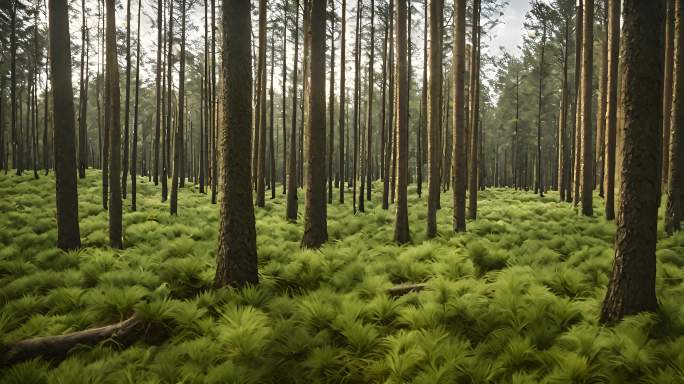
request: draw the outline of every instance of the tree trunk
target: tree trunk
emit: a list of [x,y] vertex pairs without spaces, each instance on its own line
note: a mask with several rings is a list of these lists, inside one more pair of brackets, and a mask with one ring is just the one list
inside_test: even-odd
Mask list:
[[346,98],[346,0],[342,0],[342,21],[341,43],[340,47],[341,51],[340,58],[340,97],[339,106],[340,110],[339,121],[339,162],[338,166],[339,178],[339,203],[344,205],[344,193],[346,185],[346,177],[345,168],[346,164],[345,151],[345,138]]
[[[468,173],[468,190],[469,200],[467,218],[475,220],[477,216],[477,203],[479,163],[478,155],[479,133],[479,75],[479,55],[480,57],[479,37],[480,0],[474,0],[471,36],[472,42],[470,79],[471,107],[471,119],[469,123],[471,127],[469,161],[470,170]],[[544,56],[542,46],[542,66]],[[543,39],[545,38],[545,33]]]
[[670,132],[669,147],[664,147],[665,151],[669,153],[669,167],[667,176],[667,203],[665,213],[665,231],[670,235],[681,229],[682,211],[681,193],[684,186],[684,143],[684,39],[684,9],[681,1],[676,1],[674,8],[674,66],[673,75],[674,79],[673,90],[672,114]]
[[266,7],[266,0],[259,0],[259,48],[257,72],[258,80],[257,82],[258,86],[257,95],[258,99],[257,106],[258,110],[257,113],[258,119],[256,123],[258,137],[257,141],[258,145],[256,149],[257,161],[257,166],[256,175],[257,179],[256,186],[256,205],[259,207],[265,207],[265,187],[266,165],[266,126],[267,122],[266,115],[267,111],[266,100],[266,47],[267,43],[266,38],[266,24],[267,20]]
[[559,146],[558,150],[559,154],[558,165],[558,187],[561,202],[566,201],[570,197],[569,178],[569,150],[567,122],[568,108],[568,64],[569,32],[569,25],[570,21],[567,17],[564,22],[563,51],[563,75],[562,80],[561,103],[559,121]]
[[79,104],[79,131],[78,135],[79,139],[78,144],[78,172],[79,178],[85,178],[87,165],[87,138],[86,121],[87,91],[87,83],[84,83],[84,75],[85,65],[85,61],[88,59],[85,53],[86,51],[86,33],[87,29],[86,24],[86,13],[85,0],[82,0],[82,15],[81,38],[82,45],[81,50],[80,75]]
[[[331,17],[330,48],[330,66],[328,114],[329,112],[328,125],[329,123],[328,136],[327,174],[328,184],[328,203],[332,205],[333,197],[333,170],[334,148],[334,108],[334,86],[335,50],[334,36],[335,28],[335,19]],[[331,8],[330,12],[334,15],[335,14],[334,1],[330,1]]]
[[353,126],[354,146],[352,176],[353,211],[353,215],[357,213],[357,189],[358,171],[359,149],[359,127],[360,123],[359,119],[360,93],[360,51],[361,47],[360,30],[361,32],[360,23],[362,8],[362,4],[361,0],[358,0],[356,13],[355,44],[354,54],[355,62],[354,71],[355,75],[354,86],[353,113]]
[[582,56],[583,42],[582,38],[583,32],[582,27],[582,23],[584,11],[584,0],[578,0],[576,16],[576,25],[575,29],[576,33],[575,50],[575,104],[573,120],[574,121],[573,130],[574,157],[573,158],[573,205],[578,206],[580,199],[580,189],[582,150],[582,126],[581,122],[582,110],[582,105],[581,101],[582,95],[582,83],[581,79],[582,71]]
[[298,93],[297,89],[298,69],[299,35],[298,31],[299,25],[299,0],[297,0],[295,7],[295,23],[293,31],[293,37],[295,41],[294,56],[294,66],[292,74],[292,114],[290,138],[290,145],[289,160],[287,166],[288,170],[287,185],[287,199],[286,216],[288,220],[293,222],[297,220],[298,201],[297,194],[297,117]]
[[671,126],[671,121],[673,105],[673,86],[674,52],[676,48],[674,45],[675,22],[674,17],[674,0],[665,0],[666,8],[665,35],[664,48],[665,46],[664,69],[663,94],[663,125],[662,130],[663,134],[662,147],[662,162],[661,185],[661,191],[667,193],[669,198],[668,190],[670,150]]
[[173,1],[169,1],[168,33],[166,39],[167,54],[166,67],[167,72],[166,81],[166,110],[165,121],[164,150],[164,164],[162,178],[162,202],[167,201],[168,191],[168,174],[170,165],[170,143],[171,139],[170,135],[172,127],[172,104],[171,102],[173,93],[172,80],[173,58]]
[[10,87],[11,93],[11,127],[12,143],[13,165],[16,170],[16,175],[19,176],[22,174],[22,151],[20,139],[17,126],[17,98],[18,96],[16,91],[17,73],[16,67],[17,45],[16,29],[17,5],[18,0],[12,0],[10,44],[11,56],[10,62],[11,70],[11,83]]
[[395,102],[397,107],[397,187],[396,191],[397,201],[394,240],[401,245],[410,241],[408,216],[407,197],[408,171],[408,96],[408,87],[407,54],[408,47],[407,36],[407,0],[397,0],[396,16],[397,26],[396,57],[397,93]]
[[442,57],[441,36],[442,0],[429,0],[429,38],[430,44],[428,54],[429,76],[426,102],[428,141],[428,205],[426,234],[429,239],[437,235],[437,226],[436,215],[440,194],[440,147],[439,143],[440,127],[442,116],[441,102],[442,84]]
[[172,172],[172,186],[170,204],[170,213],[177,216],[177,206],[179,182],[179,178],[183,176],[181,171],[183,162],[183,158],[182,153],[184,144],[184,130],[185,96],[184,92],[185,80],[185,46],[186,0],[181,0],[181,36],[180,59],[178,97],[178,114],[176,120],[176,130],[174,140],[173,165]]
[[371,201],[372,183],[372,174],[373,170],[372,165],[373,161],[372,140],[373,128],[372,130],[373,112],[372,106],[373,102],[374,78],[374,68],[373,70],[375,54],[375,28],[374,24],[375,20],[375,5],[374,0],[371,0],[370,9],[371,7],[370,32],[370,50],[368,68],[368,96],[367,118],[366,131],[367,135],[366,154],[366,165],[365,169],[366,177],[366,200]]
[[453,229],[457,232],[465,231],[466,227],[465,216],[466,172],[465,111],[464,104],[465,92],[464,87],[465,57],[465,15],[466,9],[465,0],[455,0],[454,7],[454,49],[452,66],[454,87],[453,93],[454,103],[454,130],[453,134],[454,142],[452,160],[453,172],[452,176],[453,192]]
[[122,198],[125,199],[127,192],[126,188],[128,167],[129,147],[130,127],[129,129],[130,120],[129,116],[130,100],[130,83],[131,65],[130,42],[130,25],[131,17],[130,6],[131,0],[126,0],[126,66],[125,101],[123,147],[122,167],[121,184]]
[[608,94],[606,116],[606,144],[605,152],[606,156],[605,173],[605,214],[606,220],[613,220],[615,216],[614,206],[616,143],[617,111],[618,66],[619,60],[620,38],[620,0],[609,0],[608,9],[608,62],[607,83],[606,87]]
[[[662,100],[661,87],[663,79],[662,32],[661,27],[664,17],[663,1],[644,2],[637,0],[624,0],[623,35],[621,51],[622,105],[624,116],[624,140],[620,197],[620,213],[615,243],[616,253],[607,294],[602,307],[600,322],[609,324],[617,322],[625,316],[645,311],[655,311],[657,307],[655,288],[656,270],[656,254],[658,197],[656,193],[659,188],[658,171],[660,164],[659,142],[661,133],[655,127],[661,127]],[[676,20],[681,20],[681,9],[678,5],[677,15]]]
[[305,116],[306,174],[305,184],[306,186],[304,220],[304,232],[301,242],[301,246],[307,248],[318,248],[328,239],[326,216],[327,207],[326,202],[325,153],[326,114],[325,85],[325,48],[326,0],[311,0],[309,22],[310,57],[304,60],[309,68],[309,95],[306,99],[307,105],[307,112]]
[[136,56],[136,70],[135,89],[134,112],[133,135],[133,143],[131,151],[132,160],[130,169],[131,177],[131,209],[136,212],[137,208],[137,158],[138,134],[139,96],[139,92],[140,78],[139,74],[140,70],[140,25],[141,5],[141,0],[138,0],[137,29]]
[[284,8],[283,24],[282,61],[282,72],[281,76],[282,88],[281,94],[282,100],[282,128],[283,146],[282,179],[282,194],[286,194],[287,188],[287,135],[286,112],[287,106],[286,101],[287,67],[286,63],[287,53],[287,38],[288,6],[288,0],[284,0],[283,10]]
[[607,71],[608,61],[607,42],[608,38],[607,33],[607,12],[604,10],[602,24],[605,32],[601,39],[601,63],[599,81],[599,90],[597,116],[596,149],[595,151],[596,155],[593,172],[595,177],[594,185],[598,185],[599,189],[599,196],[604,197],[604,185],[603,181],[604,177],[605,147],[605,121],[607,98]]
[[592,193],[594,185],[593,166],[592,127],[591,121],[592,109],[593,43],[594,0],[585,0],[585,9],[583,19],[583,27],[582,72],[581,120],[582,150],[581,173],[582,177],[581,200],[582,204],[581,209],[583,215],[590,216],[593,214],[592,197]]
[[120,102],[119,73],[116,46],[115,0],[106,0],[107,10],[106,16],[107,30],[106,36],[107,70],[108,75],[107,84],[109,98],[107,107],[110,111],[109,116],[109,161],[110,165],[109,180],[110,193],[109,198],[109,229],[110,247],[119,249],[123,248],[122,229],[122,202],[120,178],[121,172],[121,142],[120,119]]
[[66,0],[51,0],[49,4],[49,19],[50,25],[49,36],[50,50],[52,54],[51,65],[52,69],[53,101],[55,108],[54,114],[55,122],[55,160],[58,245],[59,249],[68,250],[80,248],[80,241],[76,168],[76,152],[73,95],[71,83],[70,46],[68,6]]
[[383,185],[382,208],[386,210],[389,208],[390,194],[390,186],[391,172],[393,172],[392,162],[393,156],[393,139],[395,128],[394,121],[395,102],[394,98],[395,90],[395,77],[394,54],[394,0],[389,0],[389,6],[387,18],[389,19],[389,62],[388,69],[389,75],[388,94],[388,98],[389,107],[387,111],[386,132],[386,140],[384,158],[384,174]]
[[158,31],[157,36],[157,58],[156,77],[155,81],[156,87],[156,103],[155,126],[154,157],[154,169],[153,178],[155,186],[158,185],[159,179],[159,167],[161,123],[162,116],[160,112],[161,97],[162,91],[161,85],[162,67],[162,60],[163,44],[162,40],[163,20],[163,0],[157,0],[157,27]]
[[251,168],[252,75],[251,68],[251,26],[250,1],[222,0],[223,19],[222,60],[222,96],[221,142],[223,146],[221,153],[221,173],[222,201],[220,205],[220,220],[216,275],[214,283],[217,287],[228,285],[239,287],[249,284],[258,284],[258,278],[255,219],[252,201]]
[[273,85],[275,61],[274,37],[271,40],[271,61],[269,97],[270,101],[269,124],[269,176],[271,195],[271,199],[275,199],[276,182],[275,171],[275,154],[274,131],[274,90]]

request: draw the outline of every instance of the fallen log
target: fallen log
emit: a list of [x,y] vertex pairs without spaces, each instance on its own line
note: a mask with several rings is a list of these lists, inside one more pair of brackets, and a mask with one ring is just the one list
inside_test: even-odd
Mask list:
[[62,335],[37,337],[20,341],[8,346],[2,353],[0,360],[0,366],[7,366],[38,357],[42,357],[48,360],[59,361],[64,360],[71,349],[79,345],[85,345],[92,346],[106,340],[111,340],[119,345],[128,346],[134,343],[145,334],[145,322],[136,315],[134,315],[124,321],[101,327],[88,329]]
[[415,283],[413,284],[402,284],[394,286],[388,289],[388,292],[391,296],[396,297],[404,295],[410,292],[416,292],[424,290],[428,285],[425,283]]

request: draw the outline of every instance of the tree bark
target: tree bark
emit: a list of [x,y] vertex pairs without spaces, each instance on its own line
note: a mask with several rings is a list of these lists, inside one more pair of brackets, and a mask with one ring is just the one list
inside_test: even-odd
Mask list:
[[129,150],[129,144],[130,130],[129,126],[130,122],[129,114],[130,104],[130,79],[131,75],[130,32],[130,25],[131,17],[130,6],[131,0],[126,0],[126,61],[125,104],[124,120],[123,147],[122,167],[121,184],[122,198],[126,199],[127,191],[126,187],[127,181]]
[[606,111],[606,127],[605,152],[606,156],[605,167],[605,214],[606,220],[613,220],[615,217],[614,201],[615,179],[616,143],[617,109],[618,68],[620,44],[620,0],[609,0],[608,9],[608,62],[607,83],[606,88],[608,93]]
[[292,74],[292,110],[290,140],[290,145],[289,160],[287,166],[288,170],[287,185],[287,195],[286,218],[290,221],[296,221],[298,208],[297,197],[297,120],[298,92],[297,88],[298,70],[299,40],[299,0],[296,0],[295,9],[295,23],[293,31],[293,37],[295,41],[294,54],[294,66]]
[[107,71],[108,75],[107,84],[109,98],[107,106],[109,110],[109,161],[110,165],[109,180],[110,193],[109,198],[109,229],[110,247],[119,249],[123,248],[122,227],[122,202],[120,178],[121,172],[121,141],[120,118],[120,102],[119,73],[116,46],[115,0],[106,0],[107,10],[106,17],[107,31],[106,35]]
[[86,22],[86,13],[85,0],[82,0],[82,15],[81,38],[82,45],[81,50],[80,77],[79,102],[79,131],[78,135],[79,139],[78,144],[78,172],[79,178],[85,178],[87,165],[87,134],[86,123],[87,91],[87,82],[84,83],[84,77],[85,63],[88,59],[85,53],[86,51],[86,35],[87,31]]
[[429,239],[437,235],[437,223],[436,216],[440,193],[440,147],[439,143],[440,127],[442,116],[441,102],[442,84],[442,57],[441,36],[442,0],[429,0],[429,39],[430,43],[427,60],[430,69],[429,74],[426,105],[428,140],[428,206],[426,234]]
[[606,20],[607,16],[607,10],[604,10],[602,24],[605,31],[601,39],[601,59],[599,81],[599,89],[597,115],[596,150],[595,148],[596,157],[593,171],[595,178],[594,185],[598,185],[599,189],[599,196],[604,197],[605,193],[603,180],[605,176],[604,173],[605,151],[605,120],[607,100],[607,84],[608,48],[607,24]]
[[[467,218],[475,220],[477,216],[477,200],[478,186],[479,164],[478,154],[479,134],[479,63],[480,51],[479,30],[480,8],[480,0],[474,0],[471,36],[472,42],[470,79],[471,107],[471,119],[469,123],[471,128],[470,143],[469,142],[470,149],[469,153],[470,157],[469,165],[471,170],[468,173],[468,194],[469,200]],[[542,46],[542,64],[543,66],[544,50]],[[541,89],[541,78],[540,80],[540,91]]]
[[340,58],[340,97],[339,106],[340,110],[339,121],[339,162],[338,166],[339,178],[339,203],[344,205],[344,195],[346,184],[346,177],[345,168],[346,164],[345,151],[345,134],[346,102],[346,32],[346,0],[342,0],[342,21],[341,43],[340,47],[341,51]]
[[185,87],[185,48],[186,0],[181,0],[181,36],[180,59],[178,97],[178,113],[176,121],[176,130],[174,140],[174,144],[172,178],[172,186],[170,204],[170,213],[177,216],[177,206],[179,182],[179,178],[183,177],[182,173],[183,161],[182,151],[184,146],[185,98],[184,85]]
[[135,85],[134,108],[133,138],[133,142],[131,152],[131,159],[132,159],[130,168],[131,180],[131,207],[132,211],[137,211],[137,157],[138,135],[139,98],[140,73],[140,30],[141,0],[138,0],[137,29],[136,54],[136,74]]
[[365,169],[366,177],[366,200],[371,201],[372,183],[373,175],[372,174],[373,153],[372,149],[373,121],[373,110],[372,106],[373,102],[374,78],[374,68],[373,70],[375,54],[375,28],[374,24],[375,20],[375,5],[374,0],[371,0],[370,9],[371,7],[370,36],[370,50],[368,68],[368,96],[367,116],[366,131],[367,135],[366,154],[366,165]]
[[389,26],[389,62],[388,69],[389,73],[388,96],[389,107],[387,111],[386,132],[386,140],[384,158],[384,174],[383,185],[382,208],[386,210],[389,208],[390,195],[391,193],[390,188],[391,174],[395,168],[392,165],[394,147],[393,142],[393,138],[395,130],[394,118],[395,106],[395,76],[394,53],[395,49],[394,44],[394,0],[389,0],[389,8],[388,12]]
[[575,100],[573,134],[574,139],[573,194],[573,205],[578,206],[581,196],[580,191],[581,179],[582,175],[581,171],[582,155],[582,125],[581,121],[582,115],[582,88],[583,84],[582,77],[582,70],[583,30],[584,0],[578,0],[575,31],[576,31],[575,52]]
[[222,200],[220,206],[220,220],[217,259],[217,268],[214,283],[217,287],[228,285],[239,287],[258,283],[258,276],[255,221],[252,199],[251,168],[252,75],[251,54],[251,6],[249,1],[241,0],[222,0],[223,25],[222,54],[222,114],[220,136],[222,149],[221,154],[221,174]]
[[56,206],[57,210],[58,244],[59,249],[67,250],[79,248],[81,244],[78,217],[78,199],[76,169],[76,154],[73,93],[71,83],[71,67],[68,4],[66,0],[49,0],[49,19],[50,25],[49,36],[50,50],[52,54],[51,62],[54,111],[55,141]]
[[[328,109],[329,117],[328,122],[329,126],[328,135],[328,155],[327,159],[328,163],[327,173],[328,183],[328,203],[332,205],[333,197],[333,179],[334,139],[334,128],[335,124],[334,117],[334,87],[335,81],[334,77],[335,59],[335,41],[334,37],[335,27],[335,16],[331,20],[330,45],[330,66],[329,89],[329,100]],[[335,15],[334,1],[330,0],[331,10],[331,14]]]
[[256,123],[258,137],[257,141],[258,145],[256,149],[257,163],[256,178],[256,205],[259,207],[265,207],[265,187],[266,165],[266,126],[267,122],[266,117],[267,110],[266,103],[266,23],[267,19],[266,8],[266,0],[259,0],[259,48],[257,72],[258,79],[257,83],[258,85],[257,96],[259,100],[257,103],[258,112],[257,113],[258,119]]
[[673,86],[674,52],[676,48],[674,45],[675,22],[674,9],[674,0],[665,0],[666,8],[665,35],[664,48],[665,46],[664,69],[663,94],[663,125],[662,156],[661,191],[668,194],[670,149],[671,127],[671,121],[673,105]]
[[397,186],[396,190],[397,202],[394,237],[394,241],[401,245],[410,241],[408,216],[407,195],[408,173],[408,96],[408,87],[407,54],[408,47],[407,36],[407,0],[397,0],[396,16],[397,26],[396,57],[397,93],[395,102],[397,107]]
[[614,324],[625,316],[645,311],[655,311],[657,307],[655,288],[658,197],[656,193],[659,188],[658,171],[660,164],[659,142],[661,133],[655,128],[661,126],[662,100],[661,88],[663,79],[662,31],[660,27],[664,18],[663,0],[648,2],[637,0],[624,0],[621,55],[622,95],[622,109],[624,113],[624,140],[620,197],[620,212],[615,243],[616,252],[610,281],[600,316],[600,323]]
[[454,129],[453,133],[454,141],[452,160],[453,172],[452,176],[453,192],[453,229],[457,232],[462,232],[466,230],[465,211],[466,179],[465,170],[466,172],[465,111],[464,104],[465,92],[464,87],[465,57],[465,15],[466,11],[465,0],[455,0],[454,7],[454,48],[452,69],[453,73],[454,122],[453,123]]
[[328,239],[326,216],[327,216],[325,162],[326,105],[325,94],[325,48],[326,0],[311,0],[308,32],[310,41],[309,58],[304,60],[309,68],[309,95],[306,99],[307,109],[305,116],[305,143],[306,167],[305,182],[306,188],[304,218],[304,233],[300,245],[305,248],[318,248]]
[[582,76],[581,119],[582,150],[581,173],[582,177],[581,200],[581,211],[583,215],[590,216],[593,214],[592,195],[594,185],[593,166],[592,127],[591,121],[592,109],[593,45],[594,1],[595,0],[585,0],[585,7],[583,19],[583,23]]
[[160,146],[161,124],[161,98],[162,90],[161,86],[162,66],[162,58],[163,44],[162,40],[163,20],[163,0],[157,0],[157,46],[156,77],[155,81],[156,87],[156,103],[155,126],[154,157],[154,169],[153,178],[155,186],[158,185],[159,179],[159,166]]

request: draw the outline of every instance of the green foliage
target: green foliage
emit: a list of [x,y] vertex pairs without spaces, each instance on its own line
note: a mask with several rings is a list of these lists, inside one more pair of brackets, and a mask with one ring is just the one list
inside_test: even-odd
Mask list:
[[[684,374],[684,271],[684,235],[664,237],[658,242],[657,291],[660,302],[659,314],[632,316],[611,329],[596,324],[612,265],[614,225],[601,219],[579,217],[552,192],[544,200],[523,191],[483,190],[478,218],[463,235],[450,233],[450,209],[437,212],[441,235],[428,241],[424,235],[425,201],[410,193],[409,204],[413,245],[398,246],[392,242],[392,212],[381,210],[377,193],[367,205],[365,214],[352,215],[350,205],[328,205],[330,241],[317,251],[299,249],[303,226],[285,221],[283,196],[267,202],[268,210],[256,209],[261,284],[240,289],[212,287],[216,253],[217,209],[191,185],[180,190],[180,216],[170,217],[154,186],[140,178],[137,212],[124,212],[126,250],[107,248],[107,216],[100,206],[99,173],[90,169],[88,178],[79,181],[81,226],[84,249],[67,253],[55,249],[53,177],[0,177],[0,343],[5,345],[28,337],[66,333],[118,321],[135,313],[163,331],[165,340],[146,340],[124,349],[110,343],[75,349],[64,362],[52,364],[37,359],[0,370],[2,383],[93,383],[97,382],[184,383],[565,383],[680,383]],[[426,283],[425,289],[392,298],[386,290],[399,283]],[[443,196],[442,207],[450,207],[447,194]]]

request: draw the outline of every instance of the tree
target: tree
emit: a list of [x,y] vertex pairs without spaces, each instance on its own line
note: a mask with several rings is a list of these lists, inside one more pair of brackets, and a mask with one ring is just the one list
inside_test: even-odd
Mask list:
[[126,0],[126,64],[125,101],[123,147],[122,168],[121,183],[122,197],[126,199],[126,190],[129,152],[130,122],[129,114],[130,104],[130,89],[131,67],[131,40],[130,36],[131,28],[131,12],[130,10],[131,0]]
[[[609,324],[617,322],[625,316],[645,311],[655,311],[657,307],[655,290],[658,193],[659,186],[658,173],[660,155],[659,148],[662,105],[661,91],[663,66],[661,26],[664,18],[663,2],[659,0],[650,2],[635,0],[624,0],[621,57],[623,61],[621,65],[621,100],[624,117],[624,155],[622,159],[622,174],[620,190],[620,212],[615,243],[615,257],[607,293],[601,312],[600,323]],[[587,0],[587,14],[591,14],[591,0]]]
[[177,214],[177,205],[179,182],[179,177],[182,177],[181,172],[183,162],[182,153],[183,148],[185,102],[185,94],[184,90],[185,84],[185,44],[186,40],[185,36],[186,22],[186,0],[181,0],[181,36],[180,59],[178,97],[178,116],[176,124],[177,128],[174,139],[174,148],[172,178],[172,185],[170,205],[170,212],[173,216]]
[[[470,126],[470,135],[469,152],[470,158],[468,164],[470,168],[468,172],[468,189],[469,195],[468,214],[468,218],[474,220],[477,215],[477,200],[478,182],[479,162],[478,155],[479,133],[479,71],[480,41],[479,37],[480,33],[479,29],[480,17],[480,0],[474,0],[473,8],[471,36],[472,43],[470,75],[470,86],[471,118],[469,122]],[[543,42],[542,44],[542,63],[543,61]],[[546,32],[544,30],[544,41]],[[541,91],[541,81],[540,83],[540,93]],[[541,147],[539,146],[539,152]]]
[[375,47],[375,28],[374,24],[375,18],[375,5],[374,0],[371,0],[370,8],[371,12],[370,27],[370,48],[368,68],[368,90],[367,95],[368,99],[366,131],[367,135],[366,154],[366,163],[365,167],[366,179],[366,200],[371,201],[372,183],[372,165],[373,161],[372,150],[372,123],[373,119],[372,114],[373,110],[372,106],[373,102],[374,74],[373,65],[374,67]]
[[[354,85],[353,108],[353,132],[354,142],[353,155],[352,178],[353,213],[356,214],[357,210],[357,183],[358,175],[359,146],[360,104],[360,59],[361,39],[360,35],[361,29],[361,24],[360,22],[362,10],[362,0],[357,1],[355,36],[355,42],[354,57],[355,61],[354,70],[355,76]],[[360,209],[363,213],[363,198],[361,196]]]
[[243,0],[222,0],[223,26],[222,53],[222,84],[223,88],[221,130],[221,175],[222,199],[220,207],[220,219],[217,261],[217,268],[214,283],[217,287],[228,285],[239,287],[258,283],[258,273],[254,209],[252,204],[251,165],[252,78],[251,67],[251,27],[250,2]]
[[616,143],[617,111],[618,66],[620,43],[620,0],[608,0],[608,49],[607,92],[606,118],[605,161],[605,214],[606,220],[613,220],[615,216],[614,206]]
[[465,56],[465,0],[454,0],[454,48],[452,69],[453,73],[454,127],[453,135],[454,139],[452,161],[453,207],[453,229],[457,232],[465,231],[466,227],[465,216],[466,171],[465,112],[465,92],[464,88]]
[[428,55],[429,74],[427,96],[427,103],[428,159],[428,206],[426,235],[430,238],[435,236],[437,232],[436,215],[440,192],[440,171],[439,167],[440,147],[439,143],[440,127],[442,116],[441,104],[442,82],[442,63],[441,30],[442,4],[441,0],[429,0],[429,29],[430,43]]
[[670,235],[680,230],[680,222],[682,218],[682,210],[681,193],[684,186],[684,143],[684,21],[684,6],[681,1],[676,1],[674,7],[675,30],[674,35],[674,67],[673,76],[674,80],[673,89],[672,114],[670,132],[669,148],[663,149],[669,153],[669,165],[667,177],[667,202],[665,214],[665,231]]
[[266,0],[259,0],[259,49],[257,71],[257,114],[256,112],[257,119],[256,123],[258,137],[256,140],[257,143],[256,148],[257,166],[256,173],[256,205],[259,207],[265,207],[265,184],[266,162],[266,126],[267,122],[266,117],[267,110],[266,105],[266,47],[267,43],[266,36],[266,23],[267,19],[266,8]]
[[408,45],[407,38],[407,0],[397,0],[396,15],[397,26],[396,41],[396,59],[397,91],[395,102],[397,110],[397,186],[396,191],[397,201],[394,236],[394,241],[400,244],[406,243],[410,240],[409,229],[407,199],[408,167],[408,95],[408,87],[407,54]]
[[162,93],[161,83],[162,69],[162,60],[163,44],[162,40],[163,20],[163,0],[157,0],[157,27],[158,31],[157,36],[157,49],[156,72],[156,77],[155,81],[156,87],[156,103],[155,126],[154,157],[154,171],[153,176],[154,184],[158,186],[159,176],[159,165],[160,145],[161,123],[161,118],[162,118],[160,105],[162,101],[161,95]]
[[138,135],[139,100],[140,72],[140,20],[142,1],[138,0],[137,27],[136,56],[136,74],[135,85],[134,108],[133,139],[133,143],[131,151],[132,155],[132,159],[130,168],[131,178],[131,209],[136,212],[137,208],[137,178],[137,157]]
[[86,117],[87,95],[87,81],[84,77],[84,69],[87,73],[86,65],[85,64],[88,59],[86,55],[87,33],[87,26],[86,21],[87,13],[85,4],[85,0],[82,0],[82,15],[81,38],[82,45],[81,50],[79,102],[79,128],[78,135],[79,139],[78,154],[78,172],[79,178],[85,178],[87,165],[87,140]]
[[326,206],[325,145],[326,122],[325,77],[325,24],[326,0],[311,0],[309,22],[310,56],[309,60],[305,60],[309,69],[309,95],[306,99],[307,109],[305,116],[306,173],[305,178],[306,191],[305,195],[304,232],[301,243],[302,247],[309,248],[318,248],[328,239],[326,217],[327,204]]
[[330,11],[333,16],[330,19],[330,65],[329,88],[329,96],[328,111],[329,115],[328,122],[329,126],[328,135],[328,154],[327,158],[328,164],[327,172],[328,184],[328,203],[332,205],[333,195],[333,179],[334,139],[334,128],[335,124],[334,117],[334,112],[335,108],[334,101],[335,96],[334,92],[335,76],[335,21],[336,17],[334,4],[334,0],[330,0],[330,4],[331,8]]
[[570,179],[571,171],[570,167],[571,159],[570,143],[568,129],[568,98],[569,100],[568,68],[570,37],[570,25],[573,14],[574,1],[557,1],[558,10],[562,23],[562,79],[561,102],[559,121],[559,139],[558,184],[559,192],[561,201],[570,201],[572,193]]
[[52,53],[51,68],[53,76],[51,78],[53,91],[55,138],[55,161],[58,244],[59,249],[67,250],[79,248],[81,244],[78,217],[78,200],[76,170],[76,152],[73,95],[71,83],[71,67],[69,25],[68,5],[66,0],[49,0],[49,21],[51,26],[49,31],[50,49]]
[[585,0],[585,6],[583,18],[583,26],[582,37],[583,38],[581,80],[582,82],[580,104],[581,102],[581,134],[582,148],[581,171],[582,180],[581,185],[581,211],[583,215],[590,216],[593,214],[592,198],[592,193],[594,185],[593,168],[592,123],[592,92],[593,60],[593,34],[594,12],[594,0]]
[[299,35],[298,31],[299,25],[299,0],[297,0],[295,6],[295,24],[293,28],[293,36],[295,41],[294,54],[294,65],[292,75],[292,114],[290,138],[290,148],[289,157],[287,165],[288,170],[287,185],[287,197],[286,216],[289,221],[296,221],[298,208],[297,201],[297,117],[297,98],[298,59],[299,45]]
[[391,179],[390,170],[395,168],[392,167],[393,151],[393,140],[395,128],[394,122],[395,102],[394,93],[395,95],[395,81],[396,69],[394,63],[394,54],[395,50],[394,43],[394,20],[393,15],[395,11],[394,0],[389,0],[389,7],[386,19],[389,25],[389,43],[388,41],[389,51],[388,57],[389,65],[388,100],[389,105],[385,127],[386,136],[385,141],[383,190],[382,199],[382,209],[389,209],[390,191],[390,183]]
[[168,30],[166,40],[166,47],[168,51],[166,62],[167,75],[165,80],[166,82],[166,93],[165,91],[166,100],[164,136],[164,164],[162,172],[162,202],[167,201],[168,191],[168,174],[170,165],[170,143],[171,139],[170,134],[172,127],[172,97],[173,83],[172,79],[173,59],[173,0],[169,1],[169,7]]
[[123,249],[122,226],[122,202],[120,178],[121,172],[121,141],[120,118],[120,104],[119,71],[117,59],[116,45],[115,0],[106,0],[106,44],[107,80],[106,85],[108,97],[107,107],[109,111],[108,117],[109,123],[109,186],[110,190],[109,199],[109,229],[110,247]]
[[341,48],[340,61],[340,95],[339,106],[340,110],[339,121],[339,160],[338,164],[339,182],[339,203],[344,204],[344,193],[346,181],[345,166],[345,117],[346,102],[345,98],[346,94],[346,40],[346,0],[342,0],[342,15],[341,22],[342,24],[340,50]]
[[674,16],[674,0],[664,0],[666,5],[665,34],[664,47],[665,51],[664,64],[663,97],[662,156],[661,187],[661,191],[667,193],[669,176],[670,140],[671,134],[671,120],[673,105],[672,99],[673,97],[673,88],[674,50],[675,52],[674,41],[675,23]]
[[574,149],[573,166],[573,205],[578,206],[580,199],[582,144],[582,138],[581,119],[582,113],[581,109],[582,105],[581,101],[582,85],[581,76],[583,41],[583,36],[584,0],[578,0],[576,9],[575,42],[575,101],[573,111],[573,145]]

